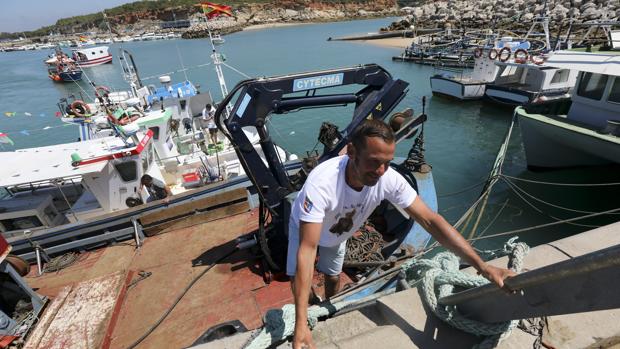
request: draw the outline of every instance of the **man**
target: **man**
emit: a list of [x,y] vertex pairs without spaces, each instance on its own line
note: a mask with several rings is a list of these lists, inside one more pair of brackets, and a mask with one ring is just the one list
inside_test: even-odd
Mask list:
[[295,301],[296,319],[293,348],[314,347],[311,333],[307,325],[307,310],[317,248],[320,256],[318,264],[319,271],[325,274],[325,296],[329,298],[338,292],[339,276],[343,264],[347,239],[357,231],[380,202],[385,199],[402,208],[439,242],[477,269],[480,274],[501,287],[505,278],[512,275],[511,271],[491,266],[483,262],[469,244],[444,218],[430,210],[404,178],[389,166],[395,152],[395,141],[393,131],[381,120],[366,120],[355,130],[345,155],[325,161],[313,170],[293,204],[289,226],[289,240],[287,264],[287,273],[291,278]]
[[202,112],[202,118],[206,124],[207,129],[208,127],[210,137],[212,144],[217,145],[217,136],[218,130],[214,118],[216,109],[210,104],[206,104],[206,105]]
[[141,177],[141,186],[144,186],[149,194],[147,202],[151,202],[157,200],[164,200],[165,203],[168,203],[170,195],[172,197],[172,192],[166,184],[159,180],[155,179],[151,176],[146,174]]

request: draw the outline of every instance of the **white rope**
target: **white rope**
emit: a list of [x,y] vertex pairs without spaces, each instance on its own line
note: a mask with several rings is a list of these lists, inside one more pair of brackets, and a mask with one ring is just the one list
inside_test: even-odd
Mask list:
[[246,78],[250,79],[252,77],[242,72],[235,68],[224,62],[222,62],[223,65],[227,67],[241,75],[245,77]]
[[503,174],[501,175],[512,180],[522,181],[532,183],[546,185],[564,186],[585,187],[609,186],[615,186],[620,185],[620,182],[604,183],[563,183],[549,182],[533,180],[526,179],[518,177],[511,176]]

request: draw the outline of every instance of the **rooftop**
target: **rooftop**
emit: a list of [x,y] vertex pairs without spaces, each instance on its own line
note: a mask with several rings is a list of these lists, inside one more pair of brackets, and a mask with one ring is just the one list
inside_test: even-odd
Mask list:
[[87,165],[72,167],[72,154],[77,153],[83,159],[108,155],[116,153],[125,147],[123,141],[115,136],[92,140],[33,148],[20,149],[12,152],[0,152],[0,187],[7,187],[24,184],[83,175],[89,173],[99,172],[108,164],[106,160]]

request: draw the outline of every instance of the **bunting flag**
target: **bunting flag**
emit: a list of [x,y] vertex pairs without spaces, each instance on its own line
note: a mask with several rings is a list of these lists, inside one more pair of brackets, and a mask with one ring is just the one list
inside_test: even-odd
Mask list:
[[5,112],[4,114],[8,117],[12,117],[16,115],[16,112]]
[[5,144],[9,144],[14,145],[14,143],[9,137],[7,134],[3,133],[0,132],[0,143]]
[[32,114],[28,112],[24,112],[24,115],[27,116],[32,116]]
[[20,132],[20,133],[26,136],[29,136],[30,134],[28,130],[23,130],[21,131]]
[[228,16],[232,16],[232,10],[231,6],[215,4],[210,2],[204,2],[197,5],[202,7],[204,13],[208,19],[212,19],[221,15]]

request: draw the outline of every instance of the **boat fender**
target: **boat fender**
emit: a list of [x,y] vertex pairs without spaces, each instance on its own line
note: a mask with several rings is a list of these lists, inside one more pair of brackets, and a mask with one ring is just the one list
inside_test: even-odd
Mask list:
[[527,62],[528,57],[528,53],[527,50],[523,49],[517,49],[514,54],[515,63],[523,64]]
[[495,49],[493,48],[489,50],[488,57],[489,59],[494,60],[498,57],[498,51]]
[[128,197],[125,202],[128,208],[129,207],[135,207],[143,204],[143,200],[141,198],[137,197]]
[[110,90],[108,87],[101,85],[95,88],[96,95],[99,96],[104,97],[108,97],[110,92]]
[[84,102],[80,100],[77,100],[72,103],[71,102],[70,108],[73,114],[78,117],[85,117],[88,115],[90,116],[91,111],[89,106]]
[[482,48],[479,47],[475,49],[473,53],[475,58],[479,58],[483,55],[483,51]]
[[546,57],[541,55],[535,55],[531,54],[530,57],[530,61],[533,63],[537,65],[541,65],[542,64],[546,61]]
[[500,50],[498,56],[500,57],[498,58],[500,62],[505,62],[510,58],[511,54],[511,50],[509,47],[505,47]]

